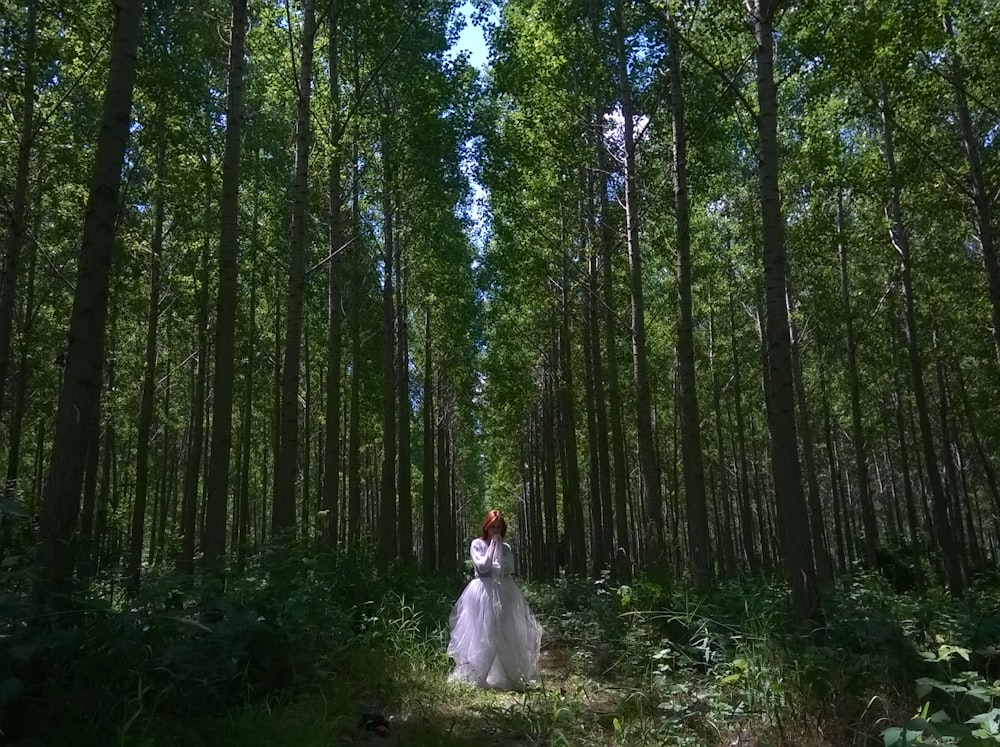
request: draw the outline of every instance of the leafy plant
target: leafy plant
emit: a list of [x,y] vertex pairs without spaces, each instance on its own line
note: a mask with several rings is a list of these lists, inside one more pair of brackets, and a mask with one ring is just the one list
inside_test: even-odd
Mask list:
[[919,712],[901,727],[891,727],[883,732],[884,747],[902,747],[909,744],[950,745],[981,747],[1000,744],[1000,707],[996,706],[1000,698],[1000,682],[988,683],[979,672],[966,670],[954,672],[955,661],[970,662],[970,649],[943,643],[936,651],[922,652],[922,657],[929,663],[940,666],[944,674],[943,678],[921,677],[916,682],[916,691],[923,704]]

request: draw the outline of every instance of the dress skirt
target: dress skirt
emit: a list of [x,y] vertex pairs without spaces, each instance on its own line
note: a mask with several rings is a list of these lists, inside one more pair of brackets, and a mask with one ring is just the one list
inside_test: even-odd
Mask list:
[[456,663],[449,679],[486,688],[520,690],[528,683],[538,678],[541,630],[521,590],[511,576],[485,576],[472,578],[456,603],[450,617],[450,638],[448,653]]

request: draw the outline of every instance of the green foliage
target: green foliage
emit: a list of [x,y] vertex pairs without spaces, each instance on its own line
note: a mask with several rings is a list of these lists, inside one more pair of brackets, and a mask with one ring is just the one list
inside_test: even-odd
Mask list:
[[901,727],[892,727],[883,732],[885,747],[894,747],[910,744],[981,746],[1000,744],[1000,680],[989,681],[979,672],[967,668],[972,666],[971,649],[943,643],[935,650],[920,653],[937,673],[935,677],[921,677],[916,680],[916,695],[923,703],[918,713]]
[[423,643],[428,653],[441,650],[440,637],[424,640],[423,613],[415,611],[402,595],[390,593],[382,600],[385,587],[377,582],[367,558],[283,556],[267,555],[242,579],[233,579],[226,588],[189,588],[182,578],[164,575],[149,579],[139,598],[113,606],[93,597],[58,615],[35,615],[24,599],[4,599],[5,634],[0,662],[0,724],[8,737],[25,736],[42,727],[51,735],[72,735],[81,742],[134,744],[156,730],[158,724],[207,717],[251,704],[281,701],[296,688],[344,675],[360,651],[375,667],[382,656],[401,665]]
[[[188,588],[178,577],[152,576],[137,599],[109,604],[92,598],[59,615],[39,616],[24,595],[3,598],[4,637],[0,643],[0,725],[9,739],[34,736],[62,743],[209,745],[238,738],[240,744],[327,744],[331,738],[354,738],[362,711],[385,713],[400,744],[479,744],[487,737],[534,745],[726,745],[751,732],[761,745],[850,745],[871,744],[985,745],[998,743],[1000,683],[996,682],[996,593],[986,579],[977,580],[970,601],[957,603],[939,592],[921,596],[895,593],[882,577],[858,575],[851,583],[830,591],[824,604],[831,624],[819,635],[796,626],[785,583],[753,579],[723,584],[704,597],[679,584],[669,590],[638,577],[630,586],[564,576],[550,583],[524,583],[525,593],[544,628],[542,682],[522,693],[498,693],[448,683],[447,619],[462,580],[427,576],[406,565],[380,578],[366,556],[313,555],[295,546],[258,555],[243,577],[219,587]],[[29,571],[25,564],[11,564],[6,581]]]

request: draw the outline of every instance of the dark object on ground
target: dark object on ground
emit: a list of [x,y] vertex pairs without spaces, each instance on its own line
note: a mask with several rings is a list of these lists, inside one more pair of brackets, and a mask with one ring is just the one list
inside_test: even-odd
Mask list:
[[377,713],[362,713],[360,724],[362,728],[373,731],[383,737],[388,736],[389,722],[385,717]]

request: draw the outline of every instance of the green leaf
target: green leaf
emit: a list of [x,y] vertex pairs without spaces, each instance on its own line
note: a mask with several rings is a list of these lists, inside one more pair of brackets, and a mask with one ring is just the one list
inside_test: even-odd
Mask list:
[[898,727],[891,727],[882,733],[884,747],[904,747],[915,744],[916,740],[922,736],[922,732]]
[[965,721],[965,724],[978,725],[980,727],[973,732],[979,736],[1000,736],[1000,708],[995,708],[989,711],[979,714]]

